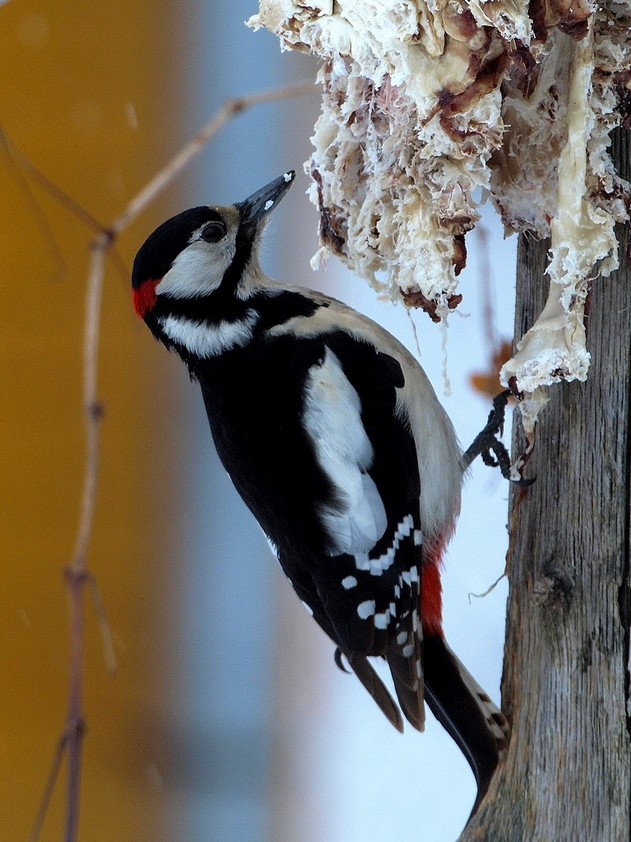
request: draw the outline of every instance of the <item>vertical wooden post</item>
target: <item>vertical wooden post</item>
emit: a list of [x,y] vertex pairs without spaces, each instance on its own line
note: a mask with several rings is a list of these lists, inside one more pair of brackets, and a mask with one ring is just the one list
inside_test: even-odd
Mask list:
[[[497,773],[488,796],[461,836],[460,841],[519,842],[575,842],[579,840],[631,840],[631,741],[629,719],[629,627],[631,620],[629,553],[631,333],[631,274],[628,261],[629,226],[619,226],[621,267],[612,277],[594,280],[587,323],[591,367],[587,383],[565,383],[550,390],[550,402],[540,417],[535,451],[527,470],[538,479],[528,490],[513,489],[510,504],[510,543],[507,566],[510,581],[502,697],[513,731],[507,760]],[[531,325],[545,302],[547,281],[544,277],[548,244],[522,236],[518,254],[516,336],[521,336]],[[619,130],[614,137],[614,158],[623,177],[629,178],[629,134]],[[515,448],[524,448],[519,423],[515,436]]]

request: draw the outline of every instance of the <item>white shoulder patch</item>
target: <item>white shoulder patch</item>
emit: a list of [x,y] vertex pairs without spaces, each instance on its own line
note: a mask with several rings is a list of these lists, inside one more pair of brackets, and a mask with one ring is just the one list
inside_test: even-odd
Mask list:
[[318,463],[335,488],[338,498],[335,504],[325,507],[320,513],[324,527],[330,539],[330,555],[365,553],[370,551],[385,531],[387,524],[386,512],[376,485],[367,472],[373,463],[374,451],[361,421],[361,404],[358,394],[346,376],[336,355],[327,347],[322,364],[315,365],[309,370],[306,381],[303,419],[305,427],[313,442]]

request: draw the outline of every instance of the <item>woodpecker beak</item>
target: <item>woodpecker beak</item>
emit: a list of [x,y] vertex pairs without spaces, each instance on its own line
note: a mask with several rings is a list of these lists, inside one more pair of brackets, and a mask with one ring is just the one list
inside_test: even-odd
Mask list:
[[269,183],[242,202],[238,202],[236,206],[240,212],[242,223],[249,224],[256,228],[260,222],[269,212],[275,208],[292,184],[295,177],[295,171],[291,170]]

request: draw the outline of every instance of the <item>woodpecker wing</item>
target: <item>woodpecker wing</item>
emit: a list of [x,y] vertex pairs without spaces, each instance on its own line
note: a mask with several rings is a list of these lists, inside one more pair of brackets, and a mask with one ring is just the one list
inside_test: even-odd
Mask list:
[[[333,493],[319,509],[328,538],[327,555],[309,567],[332,632],[328,632],[343,650],[354,672],[396,728],[400,720],[392,719],[392,699],[364,655],[383,655],[390,663],[396,692],[407,719],[421,730],[424,722],[419,601],[421,546],[417,457],[413,436],[397,410],[397,394],[405,383],[401,362],[366,342],[338,332],[323,337],[324,354],[309,370],[305,382],[303,420],[310,437],[318,464],[330,481]],[[291,555],[281,554],[281,562],[293,579]]]
[[[375,702],[382,712],[394,727],[401,732],[403,731],[403,722],[400,710],[383,682],[369,662],[366,656],[346,651],[338,646],[338,653],[343,655],[348,665]],[[307,609],[322,628],[332,640],[336,640],[336,634],[328,616],[324,612],[322,602],[312,584],[302,576],[301,579],[290,579],[298,595]]]

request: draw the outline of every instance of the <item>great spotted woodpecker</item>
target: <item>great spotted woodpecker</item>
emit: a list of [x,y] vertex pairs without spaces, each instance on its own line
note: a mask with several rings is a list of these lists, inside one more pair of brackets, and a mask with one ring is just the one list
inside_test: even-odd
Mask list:
[[[276,284],[263,274],[258,261],[259,242],[269,214],[293,183],[292,170],[231,207],[202,206],[187,210],[160,225],[141,247],[134,262],[132,282],[135,310],[160,342],[178,353],[201,388],[217,451],[237,489],[266,534],[296,592],[337,648],[336,659],[343,657],[395,728],[403,730],[401,711],[416,729],[424,728],[424,700],[463,751],[477,779],[479,804],[507,743],[507,721],[445,642],[442,630],[440,560],[459,513],[463,461],[453,428],[424,372],[412,355],[382,327],[337,300],[304,288]],[[398,706],[369,662],[368,656],[382,656],[390,665]]]

